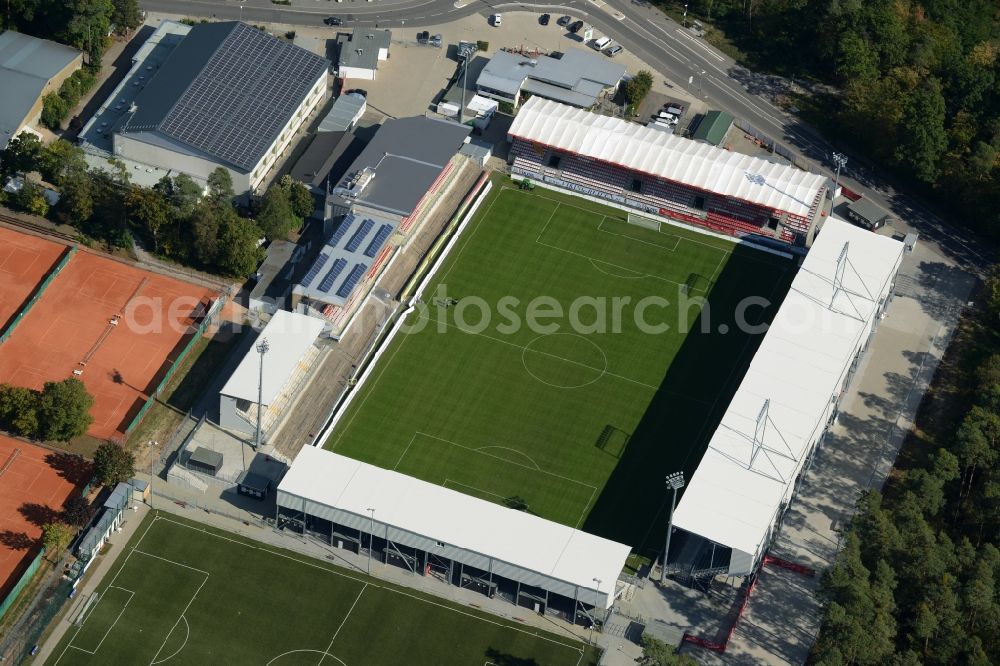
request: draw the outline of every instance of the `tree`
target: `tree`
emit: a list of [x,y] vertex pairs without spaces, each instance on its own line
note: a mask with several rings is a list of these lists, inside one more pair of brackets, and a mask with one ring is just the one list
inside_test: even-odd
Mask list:
[[219,246],[218,267],[225,274],[237,276],[248,276],[256,269],[263,257],[263,251],[259,246],[260,230],[253,222],[237,215],[232,209],[223,209],[219,222]]
[[652,74],[647,70],[640,70],[630,79],[625,83],[625,94],[628,102],[636,108],[650,91],[654,80]]
[[158,189],[133,186],[126,195],[125,202],[131,221],[146,233],[153,243],[153,252],[160,252],[161,230],[170,222],[170,208],[167,200]]
[[0,172],[3,176],[7,176],[19,173],[25,173],[36,170],[39,157],[42,151],[42,145],[37,136],[29,132],[22,132],[12,139],[4,150],[0,152]]
[[65,179],[61,188],[60,198],[55,210],[55,214],[58,221],[79,228],[83,228],[88,220],[94,215],[94,204],[92,180],[84,175],[74,175]]
[[41,435],[43,439],[55,441],[67,441],[86,432],[93,420],[89,412],[95,400],[87,391],[83,383],[74,376],[58,382],[46,382],[39,398],[38,409]]
[[298,220],[294,215],[286,191],[279,185],[270,187],[262,198],[260,209],[256,217],[256,222],[268,240],[284,238],[299,225]]
[[946,149],[948,140],[945,128],[945,103],[939,81],[932,77],[927,77],[916,89],[904,108],[900,129],[900,142],[895,155],[897,162],[907,168],[919,179],[927,183],[934,183],[940,171],[940,160]]
[[297,181],[292,180],[288,174],[281,178],[280,185],[286,191],[293,214],[299,218],[306,218],[313,214],[316,207],[316,202],[310,190],[303,184]]
[[643,655],[634,661],[641,666],[694,666],[698,663],[688,656],[675,654],[675,648],[657,639],[644,635],[641,640]]
[[0,384],[0,427],[12,432],[30,439],[36,437],[39,429],[38,410],[38,397],[36,392],[24,387],[13,386],[6,384]]
[[235,195],[231,176],[228,170],[222,167],[218,167],[210,173],[207,179],[208,193],[208,198],[217,203],[225,202],[230,204]]
[[190,217],[189,222],[195,256],[200,263],[205,266],[214,266],[219,256],[220,210],[209,202],[205,202],[198,206]]
[[21,188],[15,193],[8,197],[8,202],[15,208],[35,215],[44,216],[49,212],[49,204],[43,193],[43,189],[37,184],[24,177]]
[[39,169],[46,181],[62,186],[67,179],[75,177],[87,177],[88,167],[82,149],[63,139],[58,139],[44,147],[39,157],[38,163]]
[[43,98],[43,106],[41,114],[41,122],[49,129],[57,132],[61,130],[61,126],[63,121],[69,113],[70,108],[65,99],[56,92],[46,94]]
[[120,28],[130,30],[135,28],[142,23],[142,18],[139,6],[137,0],[112,0],[113,6],[113,11],[111,15],[111,20]]
[[81,495],[77,494],[73,494],[65,502],[63,508],[63,520],[69,525],[77,528],[81,528],[87,525],[93,516],[93,509],[89,501]]
[[52,562],[56,562],[61,556],[73,538],[74,534],[74,530],[68,525],[62,522],[50,522],[42,526],[42,543]]
[[98,447],[94,455],[95,475],[96,480],[103,486],[113,486],[128,480],[135,475],[135,459],[133,455],[122,447],[112,442],[106,442]]

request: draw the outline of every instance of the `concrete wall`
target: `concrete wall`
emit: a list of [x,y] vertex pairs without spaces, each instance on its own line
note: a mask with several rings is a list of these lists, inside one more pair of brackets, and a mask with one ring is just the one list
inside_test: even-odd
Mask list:
[[249,434],[252,430],[250,425],[247,420],[240,416],[237,410],[237,399],[223,394],[219,395],[220,402],[219,425],[225,429]]

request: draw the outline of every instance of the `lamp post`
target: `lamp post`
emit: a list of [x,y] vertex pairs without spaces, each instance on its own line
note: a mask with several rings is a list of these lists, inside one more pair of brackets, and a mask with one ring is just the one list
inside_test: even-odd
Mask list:
[[683,21],[683,27],[686,28],[686,17],[688,9],[688,5],[686,2],[684,6]]
[[239,19],[242,23],[242,14],[244,6],[245,5],[241,4],[239,5],[240,11]]
[[150,448],[150,499],[149,501],[151,510],[153,507],[153,480],[154,476],[153,471],[153,452],[156,446],[158,446],[158,442],[149,439],[148,444]]
[[371,558],[373,546],[374,530],[374,520],[375,508],[370,507],[366,509],[370,514],[371,523],[370,524],[369,540],[368,559],[368,575],[371,575]]
[[841,153],[834,152],[831,153],[831,157],[836,166],[834,194],[839,186],[839,175],[841,170],[846,164],[848,159],[847,156]]
[[257,407],[257,418],[255,438],[255,450],[259,450],[261,443],[262,400],[263,378],[263,371],[264,357],[269,350],[269,343],[265,337],[256,346],[256,351],[260,354],[259,373],[258,400]]
[[[590,643],[593,644],[593,632],[595,623],[592,618],[590,630]],[[600,593],[600,587],[602,580],[596,577],[592,579],[597,585],[598,597]],[[595,611],[596,609],[596,603],[595,605]]]
[[684,487],[685,483],[683,471],[670,473],[666,478],[666,484],[672,491],[672,499],[671,510],[668,522],[668,528],[661,572],[661,583],[666,582],[668,561],[672,530],[672,519],[676,504],[677,491]]

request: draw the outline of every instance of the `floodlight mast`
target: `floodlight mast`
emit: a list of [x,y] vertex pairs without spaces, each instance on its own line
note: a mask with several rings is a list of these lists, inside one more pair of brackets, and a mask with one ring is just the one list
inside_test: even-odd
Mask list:
[[839,175],[842,168],[845,167],[848,160],[847,156],[842,153],[832,152],[831,157],[836,166],[836,171],[834,193],[835,195],[839,185]]
[[261,443],[262,398],[264,357],[269,350],[269,343],[265,337],[256,346],[256,350],[260,356],[259,369],[258,402],[257,400],[257,419],[255,437],[255,450],[259,450]]
[[685,486],[684,471],[679,471],[669,474],[666,478],[666,484],[673,491],[671,509],[670,515],[668,521],[668,528],[661,572],[661,583],[666,583],[668,559],[672,533],[672,523],[673,515],[676,505],[677,491],[681,489]]

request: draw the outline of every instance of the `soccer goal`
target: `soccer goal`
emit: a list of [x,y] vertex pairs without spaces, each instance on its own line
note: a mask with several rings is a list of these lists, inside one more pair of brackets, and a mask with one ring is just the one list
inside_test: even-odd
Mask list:
[[657,219],[630,212],[626,214],[628,223],[651,229],[655,231],[660,231],[661,222]]

